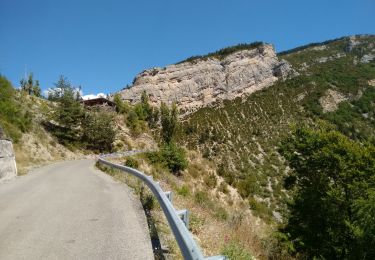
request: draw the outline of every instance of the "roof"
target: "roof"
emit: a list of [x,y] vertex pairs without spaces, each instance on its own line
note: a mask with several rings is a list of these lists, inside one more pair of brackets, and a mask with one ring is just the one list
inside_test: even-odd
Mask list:
[[92,99],[84,100],[80,101],[86,106],[91,106],[102,105],[115,106],[115,103],[105,98],[101,97]]

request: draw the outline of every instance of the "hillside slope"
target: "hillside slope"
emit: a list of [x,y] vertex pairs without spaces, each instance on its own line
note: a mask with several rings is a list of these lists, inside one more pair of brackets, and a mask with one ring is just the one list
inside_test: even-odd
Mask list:
[[238,188],[241,195],[249,200],[250,206],[255,213],[267,219],[279,219],[279,213],[283,211],[285,203],[278,203],[287,200],[288,196],[283,187],[283,178],[289,170],[284,160],[278,153],[279,142],[288,134],[291,125],[303,122],[311,124],[318,119],[332,123],[341,131],[352,138],[361,140],[375,142],[375,109],[374,105],[375,95],[375,36],[359,36],[355,37],[346,37],[320,44],[316,44],[278,55],[280,59],[286,59],[300,75],[288,80],[276,82],[273,86],[253,94],[243,99],[239,98],[232,101],[217,102],[213,107],[202,108],[188,117],[184,123],[184,129],[179,139],[191,149],[198,149],[205,157],[217,163],[217,172],[230,184]]

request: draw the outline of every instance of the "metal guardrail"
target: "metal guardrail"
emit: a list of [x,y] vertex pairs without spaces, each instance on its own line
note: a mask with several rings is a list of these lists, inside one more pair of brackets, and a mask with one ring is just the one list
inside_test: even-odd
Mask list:
[[164,192],[161,188],[158,182],[154,181],[152,176],[149,176],[137,170],[130,167],[124,166],[107,161],[100,157],[97,161],[103,164],[120,170],[128,173],[136,177],[144,182],[150,189],[158,201],[165,215],[174,235],[179,246],[184,259],[193,260],[201,260],[205,259],[216,260],[222,260],[227,259],[223,256],[214,256],[205,258],[197,244],[195,242],[188,230],[188,223],[189,215],[187,210],[176,211],[172,204],[172,192]]

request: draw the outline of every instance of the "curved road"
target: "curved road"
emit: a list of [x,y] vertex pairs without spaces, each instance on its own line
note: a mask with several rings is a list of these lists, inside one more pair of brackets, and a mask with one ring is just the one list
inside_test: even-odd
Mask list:
[[116,182],[109,176],[95,169],[93,160],[80,160],[54,164],[36,170],[28,175],[0,184],[0,259],[154,259],[146,219],[141,204],[127,186]]

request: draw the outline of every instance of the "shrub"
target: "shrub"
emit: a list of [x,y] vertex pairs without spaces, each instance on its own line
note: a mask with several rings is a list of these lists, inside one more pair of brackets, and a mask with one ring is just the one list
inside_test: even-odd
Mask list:
[[229,259],[244,260],[253,260],[254,258],[251,254],[244,249],[244,247],[237,242],[233,241],[231,241],[225,245],[221,253]]
[[16,92],[13,87],[11,83],[4,77],[0,75],[0,122],[6,135],[11,138],[16,142],[22,137],[22,133],[30,130],[32,125],[32,114],[28,111],[24,111],[19,101],[18,103],[15,97]]
[[240,194],[243,198],[245,198],[252,194],[256,194],[259,193],[260,189],[257,180],[256,176],[253,174],[248,174],[245,179],[238,182],[237,187]]
[[190,193],[190,191],[188,187],[189,186],[183,185],[179,188],[177,188],[177,191],[176,189],[178,195],[182,195],[180,196],[187,197]]
[[194,198],[195,202],[202,206],[207,204],[210,200],[207,193],[203,191],[198,191],[194,194]]
[[218,190],[223,193],[226,194],[229,192],[228,187],[228,186],[225,181],[222,181],[219,186]]
[[219,206],[219,207],[216,208],[214,214],[214,216],[218,219],[223,220],[227,220],[228,218],[228,214],[226,210],[225,209],[225,208]]
[[272,213],[270,209],[264,203],[256,201],[254,198],[249,198],[249,202],[250,208],[255,214],[256,215],[262,217],[266,220],[269,219],[270,216],[272,216]]
[[204,183],[205,183],[207,187],[211,188],[215,188],[217,183],[217,179],[215,175],[215,174],[212,173],[207,175],[204,178]]
[[178,147],[175,143],[165,144],[161,151],[161,157],[163,161],[163,162],[168,169],[174,173],[177,173],[187,168],[188,163],[186,159],[186,155],[184,149],[180,147]]
[[137,160],[131,157],[130,157],[126,158],[126,159],[124,163],[125,166],[133,168],[138,168],[139,166],[139,164]]
[[151,152],[145,153],[146,158],[153,164],[160,164],[167,168],[173,173],[178,173],[183,170],[187,168],[188,164],[186,157],[185,151],[183,148],[179,147],[174,143],[169,143],[171,144],[165,144],[160,151],[156,152]]

